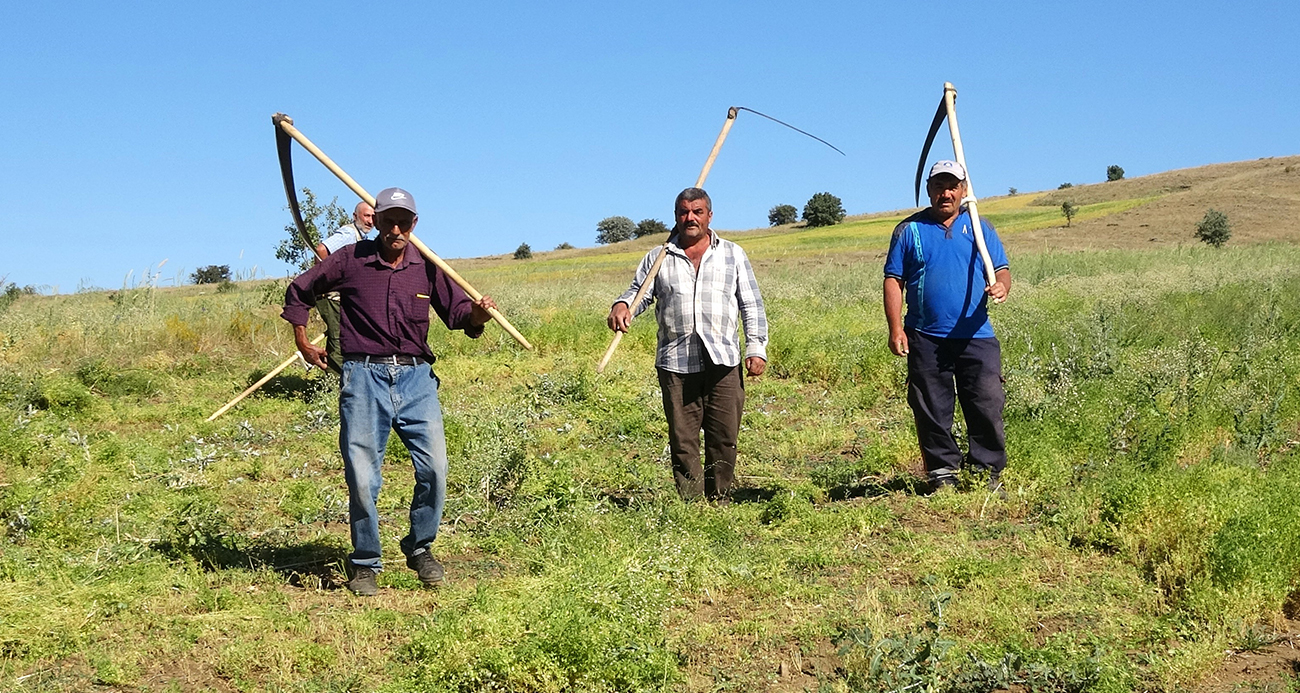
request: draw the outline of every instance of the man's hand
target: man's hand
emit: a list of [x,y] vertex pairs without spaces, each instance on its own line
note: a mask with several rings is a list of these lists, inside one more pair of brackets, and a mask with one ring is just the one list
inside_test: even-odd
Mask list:
[[489,309],[495,309],[498,307],[489,295],[483,295],[480,300],[473,303],[472,309],[471,322],[478,327],[484,325],[492,319]]
[[1006,298],[1009,292],[1009,287],[1001,281],[995,281],[993,284],[986,286],[985,293],[996,303],[1002,303]]
[[909,351],[909,344],[907,335],[905,331],[901,329],[891,329],[889,337],[889,347],[892,353],[900,357],[904,357],[908,355]]
[[620,301],[613,305],[607,318],[607,324],[610,329],[614,331],[627,333],[632,319],[630,311],[627,304]]
[[745,364],[747,372],[750,377],[759,377],[765,372],[766,364],[766,360],[760,357],[754,356],[750,356],[745,359]]
[[305,326],[294,325],[294,330],[296,347],[303,357],[306,362],[323,370],[328,370],[327,355],[327,351],[310,343],[306,336]]

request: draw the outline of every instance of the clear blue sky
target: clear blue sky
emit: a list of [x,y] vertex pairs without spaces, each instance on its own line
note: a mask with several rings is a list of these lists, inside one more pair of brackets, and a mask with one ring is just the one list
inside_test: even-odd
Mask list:
[[[819,135],[846,151],[847,158],[754,115],[742,113],[706,185],[715,200],[715,229],[765,226],[768,208],[830,190],[854,213],[909,207],[916,156],[945,80],[956,83],[964,144],[977,192],[984,196],[1103,180],[1107,165],[1120,164],[1130,176],[1215,162],[1295,154],[1297,2],[997,3],[750,2],[246,3],[12,3],[4,9],[0,123],[0,208],[9,219],[0,277],[65,293],[83,286],[114,288],[162,262],[165,283],[207,264],[227,264],[239,273],[286,274],[272,253],[288,221],[275,155],[271,113],[282,111],[372,193],[394,184],[412,191],[422,212],[418,234],[445,258],[512,252],[516,246],[594,245],[595,222],[612,215],[670,220],[672,197],[695,178],[732,104],[764,111]],[[295,146],[298,183],[352,206],[353,194]],[[945,134],[934,151],[950,154]]]

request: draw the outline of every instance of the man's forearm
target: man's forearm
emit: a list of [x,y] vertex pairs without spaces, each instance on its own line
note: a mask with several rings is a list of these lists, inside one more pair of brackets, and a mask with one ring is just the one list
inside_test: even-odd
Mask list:
[[884,310],[888,327],[891,332],[903,330],[902,313],[903,293],[900,281],[892,277],[885,277],[883,288],[883,296]]

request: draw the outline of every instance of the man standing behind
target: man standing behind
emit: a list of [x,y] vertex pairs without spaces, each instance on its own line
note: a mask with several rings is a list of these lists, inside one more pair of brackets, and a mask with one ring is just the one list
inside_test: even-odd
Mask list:
[[[675,228],[666,245],[664,262],[641,303],[629,309],[629,305],[646,279],[658,249],[646,254],[629,289],[613,305],[606,321],[611,330],[626,332],[632,319],[657,299],[658,343],[656,363],[668,427],[674,477],[679,495],[688,500],[703,495],[722,506],[730,502],[744,394],[738,328],[743,323],[746,338],[745,369],[754,378],[765,372],[768,329],[763,301],[749,259],[740,247],[717,236],[709,227],[712,216],[711,200],[704,190],[690,187],[678,195],[675,204]],[[701,467],[699,454],[701,428],[705,439],[705,464]]]
[[[364,240],[374,224],[374,209],[367,203],[361,200],[354,209],[353,222],[337,229],[315,247],[315,252],[319,259],[323,260],[329,255],[348,245]],[[342,350],[340,339],[340,295],[336,292],[329,292],[323,297],[330,300],[317,302],[317,309],[326,327],[326,349],[328,366],[336,373],[341,372]]]
[[412,195],[393,187],[377,195],[378,238],[359,242],[348,251],[334,253],[293,281],[287,290],[282,317],[293,325],[296,345],[310,363],[325,368],[326,352],[309,343],[305,329],[309,308],[325,291],[340,291],[343,359],[339,405],[341,423],[340,445],[349,493],[349,511],[353,551],[349,558],[349,590],[364,597],[377,594],[376,574],[382,567],[377,501],[382,482],[381,465],[389,433],[394,429],[410,452],[415,472],[415,484],[409,513],[410,531],[400,542],[407,564],[427,587],[443,582],[443,567],[429,552],[440,525],[446,491],[447,458],[438,392],[439,382],[430,367],[435,358],[426,342],[431,306],[447,326],[477,339],[496,304],[486,295],[477,303],[409,243],[418,219]]
[[[884,268],[884,308],[889,330],[889,347],[895,355],[908,357],[908,401],[913,411],[919,443],[932,490],[956,486],[963,456],[952,431],[955,392],[965,415],[969,445],[966,465],[987,474],[989,491],[1001,492],[1000,475],[1006,464],[1005,440],[1002,416],[1005,398],[1002,382],[1000,346],[987,315],[988,297],[999,303],[1007,297],[1012,279],[1004,249],[992,225],[981,219],[986,245],[995,269],[995,283],[986,287],[983,266],[975,241],[969,213],[961,206],[967,190],[965,170],[954,161],[938,161],[930,170],[926,188],[932,205],[901,222],[894,231]],[[905,322],[901,313],[905,295],[908,308]]]

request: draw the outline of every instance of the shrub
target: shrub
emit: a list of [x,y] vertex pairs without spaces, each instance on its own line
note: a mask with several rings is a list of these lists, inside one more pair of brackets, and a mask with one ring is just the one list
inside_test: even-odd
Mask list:
[[786,204],[780,204],[770,208],[768,218],[771,226],[776,226],[792,224],[798,220],[798,209],[792,205]]
[[1206,213],[1201,221],[1197,224],[1195,234],[1198,239],[1216,248],[1222,247],[1231,236],[1231,226],[1225,214],[1211,208]]
[[651,218],[649,219],[644,219],[637,224],[633,233],[634,237],[638,238],[655,235],[667,235],[669,231],[668,225],[656,219]]
[[1078,209],[1071,201],[1062,202],[1061,208],[1062,214],[1067,218],[1067,226],[1072,225],[1072,219],[1077,213]]
[[807,203],[803,211],[803,218],[808,227],[815,227],[831,225],[838,223],[845,217],[845,211],[839,198],[827,192],[820,192],[812,196]]
[[573,249],[574,246],[567,242],[563,242],[555,247],[555,250],[562,250]]
[[228,265],[210,265],[194,271],[191,276],[191,281],[195,284],[207,284],[227,282],[231,281],[231,273]]
[[1009,187],[1008,190],[1008,195],[1010,196],[1014,196],[1018,194],[1018,189],[1015,187]]
[[232,292],[237,289],[237,285],[228,279],[225,279],[218,283],[217,289],[217,293],[222,294]]
[[521,243],[514,252],[513,257],[516,259],[528,259],[532,257],[532,253],[529,244],[525,243]]
[[1066,183],[1063,183],[1058,186],[1058,190],[1061,189],[1065,189],[1073,187],[1073,184],[1068,182],[1064,182]]
[[596,239],[597,244],[609,244],[627,240],[633,237],[636,227],[630,218],[623,216],[612,216],[601,220],[597,225],[598,233]]
[[8,308],[22,296],[27,295],[34,295],[36,291],[35,287],[30,285],[23,287],[19,287],[12,283],[4,284],[1,278],[0,282],[3,286],[3,292],[0,292],[0,313]]
[[1124,169],[1117,165],[1112,165],[1107,167],[1107,182],[1121,180],[1124,178]]

